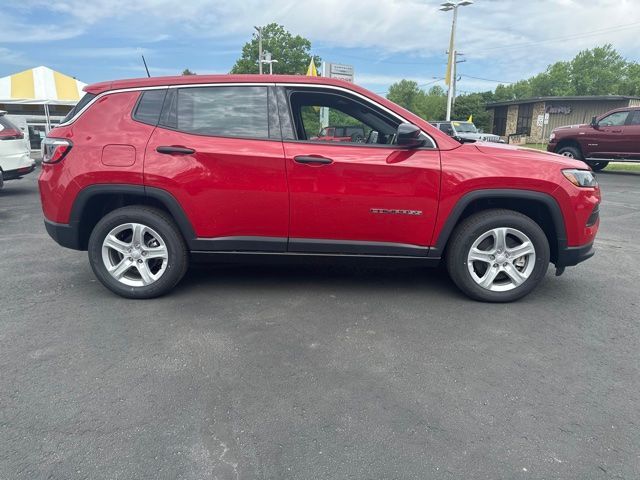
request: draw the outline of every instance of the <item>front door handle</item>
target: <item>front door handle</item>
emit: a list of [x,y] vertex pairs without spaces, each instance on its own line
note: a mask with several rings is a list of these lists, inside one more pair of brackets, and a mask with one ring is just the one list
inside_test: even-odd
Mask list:
[[299,156],[295,156],[294,159],[297,163],[306,164],[315,164],[324,165],[333,163],[333,160],[329,158],[320,156],[308,156],[303,155]]
[[158,146],[156,149],[157,152],[163,154],[175,154],[186,155],[195,153],[194,149],[184,147],[176,146]]

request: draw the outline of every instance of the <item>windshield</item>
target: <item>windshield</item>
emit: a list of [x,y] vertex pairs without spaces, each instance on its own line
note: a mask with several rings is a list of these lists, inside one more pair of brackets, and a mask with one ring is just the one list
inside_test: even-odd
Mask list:
[[479,133],[478,132],[474,124],[470,122],[453,122],[453,125],[456,131],[456,132],[461,133]]

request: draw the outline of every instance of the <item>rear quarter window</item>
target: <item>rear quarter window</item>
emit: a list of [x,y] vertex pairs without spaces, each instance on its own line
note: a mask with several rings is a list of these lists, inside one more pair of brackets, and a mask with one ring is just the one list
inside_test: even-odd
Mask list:
[[86,93],[80,100],[69,112],[63,119],[60,123],[65,123],[69,121],[74,117],[76,113],[80,111],[90,102],[96,97],[96,94]]
[[158,124],[167,90],[165,89],[158,90],[149,90],[142,93],[134,110],[133,118],[138,121],[155,126]]

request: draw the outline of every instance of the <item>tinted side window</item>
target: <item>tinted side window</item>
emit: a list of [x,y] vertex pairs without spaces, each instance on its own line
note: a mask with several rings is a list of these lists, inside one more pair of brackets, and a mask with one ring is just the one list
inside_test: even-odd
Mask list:
[[134,113],[133,118],[141,122],[153,125],[157,125],[160,115],[166,93],[166,89],[159,90],[150,90],[143,92],[138,103]]
[[177,98],[177,129],[186,132],[204,135],[234,137],[269,138],[268,100],[267,87],[257,86],[245,87],[198,87],[178,89]]
[[620,112],[616,112],[609,115],[600,120],[598,123],[601,126],[620,126],[624,125],[626,120],[629,113],[628,111],[622,111]]
[[64,123],[71,119],[75,114],[81,110],[92,100],[96,97],[96,94],[86,93],[80,100],[69,112],[63,119],[60,123]]
[[640,125],[640,110],[636,110],[631,112],[630,118],[628,119],[627,124],[632,125]]

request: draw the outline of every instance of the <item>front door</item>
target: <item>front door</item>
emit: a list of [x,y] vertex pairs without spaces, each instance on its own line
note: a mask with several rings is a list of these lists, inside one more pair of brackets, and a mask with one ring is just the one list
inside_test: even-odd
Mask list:
[[629,111],[618,111],[610,114],[598,121],[598,128],[592,131],[587,140],[587,150],[592,152],[592,156],[596,158],[615,158],[620,156],[624,151],[624,146],[622,142],[625,124]]
[[288,232],[289,206],[284,157],[279,127],[270,119],[269,88],[265,86],[227,86],[221,85],[206,87],[187,87],[169,90],[159,125],[154,131],[147,145],[144,169],[145,185],[165,190],[176,198],[189,218],[198,238],[196,248],[207,250],[250,250],[285,251]]
[[[397,127],[401,121],[371,102],[344,92],[328,89],[299,87],[287,91],[293,121],[294,139],[284,141],[284,147],[290,191],[290,228],[289,251],[305,252],[408,255],[426,255],[433,231],[439,191],[440,171],[440,152],[434,148],[402,149],[395,145]],[[353,132],[350,138],[321,135],[324,126],[347,132]],[[321,125],[320,117],[328,119],[329,125]]]

